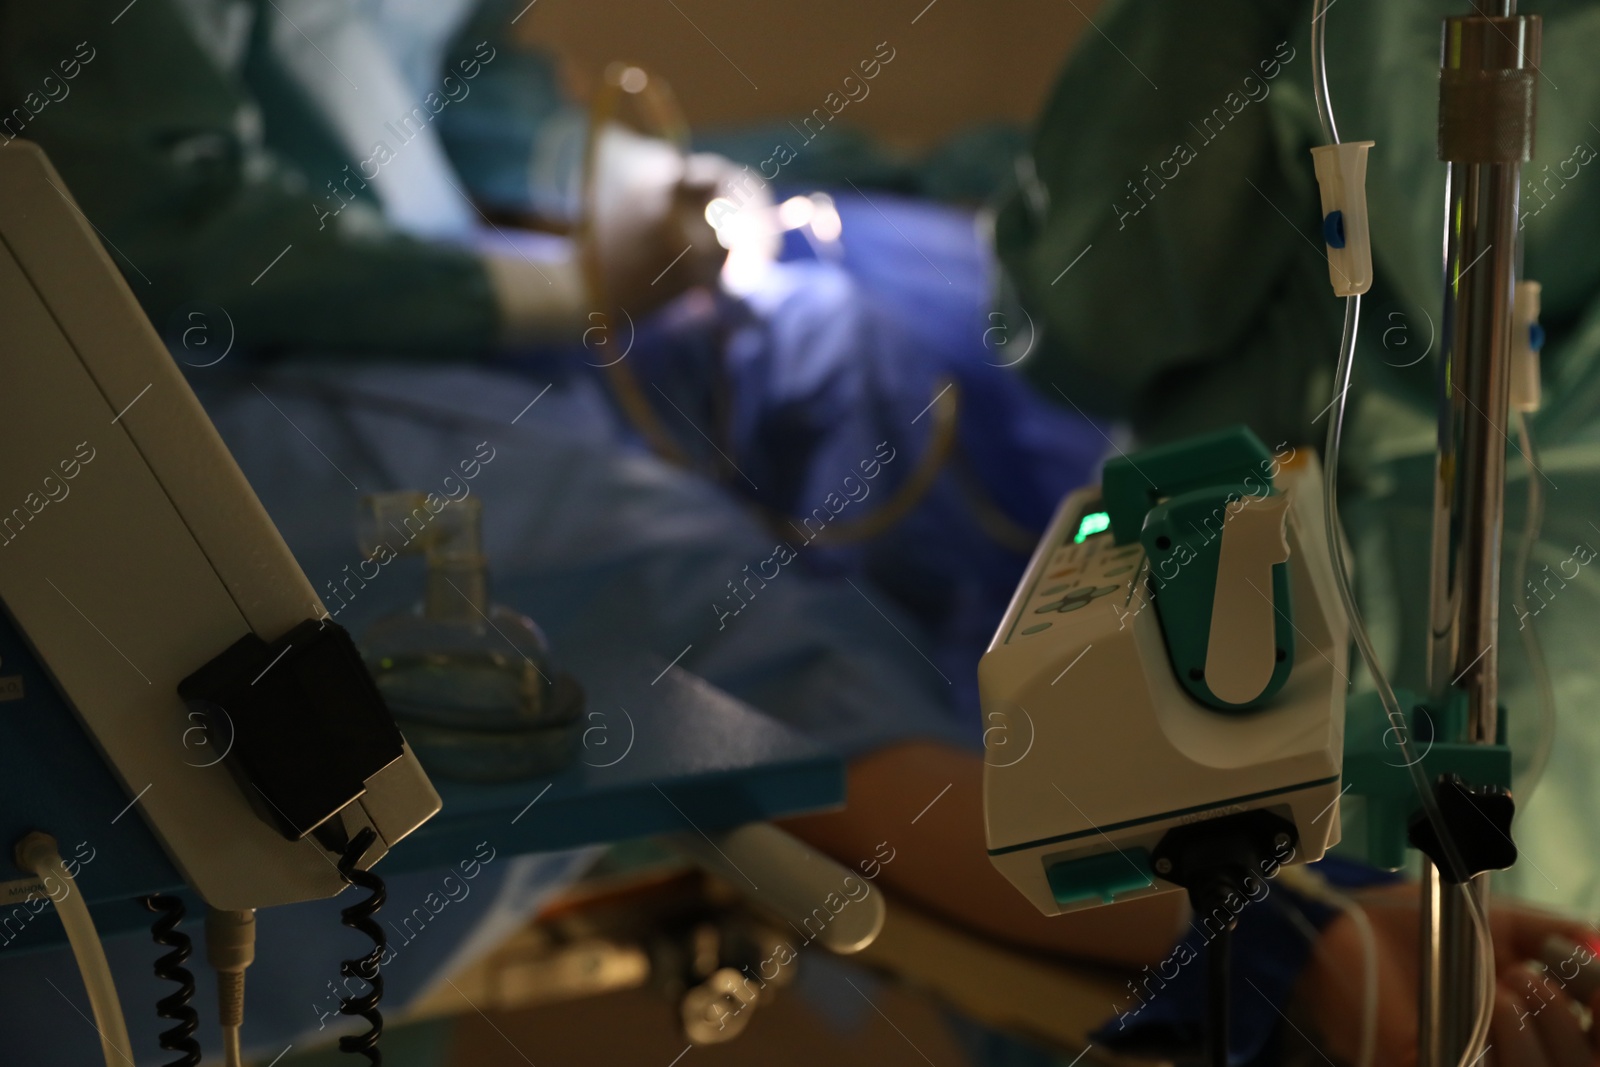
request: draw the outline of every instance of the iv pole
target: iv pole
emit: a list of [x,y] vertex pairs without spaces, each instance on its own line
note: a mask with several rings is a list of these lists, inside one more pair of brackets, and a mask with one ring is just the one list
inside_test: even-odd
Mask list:
[[[1448,164],[1443,317],[1444,357],[1441,362],[1430,607],[1429,672],[1430,703],[1443,708],[1452,692],[1466,695],[1466,735],[1441,739],[1496,744],[1499,725],[1497,640],[1511,352],[1521,164],[1531,159],[1541,26],[1539,16],[1516,15],[1516,0],[1498,0],[1496,14],[1449,17],[1443,24],[1438,157]],[[1465,896],[1424,856],[1422,887],[1423,914],[1419,1062],[1426,1067],[1455,1067],[1471,1033],[1485,961],[1479,950]],[[1467,883],[1487,909],[1489,875],[1485,872]]]

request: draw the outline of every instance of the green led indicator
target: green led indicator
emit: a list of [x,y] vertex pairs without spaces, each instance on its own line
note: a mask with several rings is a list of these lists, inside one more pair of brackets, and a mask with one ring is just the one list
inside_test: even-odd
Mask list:
[[1087,537],[1107,530],[1110,525],[1109,513],[1102,511],[1087,513],[1081,520],[1076,534],[1074,538],[1074,543],[1082,543]]

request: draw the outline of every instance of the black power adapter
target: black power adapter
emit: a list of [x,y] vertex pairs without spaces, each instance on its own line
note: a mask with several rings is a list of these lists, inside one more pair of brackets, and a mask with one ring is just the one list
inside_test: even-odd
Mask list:
[[178,692],[191,711],[201,713],[214,743],[228,742],[224,760],[259,815],[290,841],[304,838],[365,792],[367,780],[403,755],[403,739],[347,630],[325,620],[307,620],[270,643],[251,632],[181,682]]

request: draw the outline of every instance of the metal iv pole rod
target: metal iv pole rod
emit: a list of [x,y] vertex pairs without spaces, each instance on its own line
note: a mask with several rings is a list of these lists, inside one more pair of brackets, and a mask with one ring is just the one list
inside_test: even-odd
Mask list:
[[[1516,16],[1514,0],[1501,0],[1499,14],[1452,17],[1444,21],[1440,89],[1439,158],[1448,164],[1443,317],[1444,357],[1440,365],[1438,443],[1432,552],[1429,677],[1430,703],[1443,708],[1452,692],[1466,695],[1466,735],[1440,739],[1493,745],[1499,728],[1497,647],[1513,299],[1517,254],[1520,169],[1532,152],[1541,24],[1538,16]],[[1419,1062],[1426,1067],[1455,1067],[1472,1031],[1484,968],[1465,896],[1424,858],[1422,973]],[[1468,888],[1487,906],[1488,874],[1473,878]]]

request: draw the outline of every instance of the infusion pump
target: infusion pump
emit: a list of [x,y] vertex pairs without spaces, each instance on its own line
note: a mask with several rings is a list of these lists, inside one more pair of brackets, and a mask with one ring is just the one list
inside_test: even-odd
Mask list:
[[1225,819],[1268,833],[1264,846],[1278,863],[1315,861],[1338,840],[1348,632],[1326,543],[1321,468],[1309,450],[1272,455],[1248,430],[1237,428],[1108,462],[1102,485],[1080,489],[1064,499],[1034,554],[978,669],[987,748],[984,784],[987,844],[992,863],[1047,915],[1175,889],[1170,832]]

